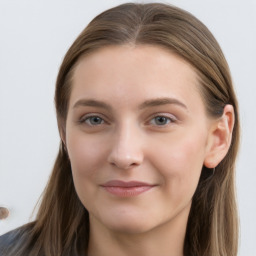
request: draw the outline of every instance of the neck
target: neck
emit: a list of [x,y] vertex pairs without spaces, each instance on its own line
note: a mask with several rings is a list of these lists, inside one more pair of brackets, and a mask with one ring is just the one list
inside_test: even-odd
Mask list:
[[166,256],[183,256],[183,249],[188,217],[190,207],[185,209],[170,221],[145,232],[139,233],[124,233],[126,232],[108,229],[99,222],[90,216],[90,235],[88,251],[88,256],[107,256],[111,255],[116,256],[128,256],[132,255],[137,256],[153,256],[157,255]]

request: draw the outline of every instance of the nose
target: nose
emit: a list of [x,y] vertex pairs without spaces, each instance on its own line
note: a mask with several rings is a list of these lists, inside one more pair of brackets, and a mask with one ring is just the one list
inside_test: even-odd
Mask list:
[[144,157],[143,150],[143,143],[141,134],[137,131],[139,130],[134,128],[127,126],[129,125],[125,125],[123,128],[118,131],[116,131],[115,135],[112,141],[112,147],[110,151],[110,153],[108,157],[108,162],[116,167],[120,169],[126,170],[140,165],[143,161]]

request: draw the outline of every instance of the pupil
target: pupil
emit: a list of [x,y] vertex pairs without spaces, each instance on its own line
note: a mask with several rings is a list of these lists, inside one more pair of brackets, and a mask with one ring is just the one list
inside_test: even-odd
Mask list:
[[165,123],[166,122],[166,118],[164,117],[157,117],[157,122],[161,124]]
[[100,123],[100,118],[98,117],[93,117],[92,120],[93,123],[98,123],[96,124]]

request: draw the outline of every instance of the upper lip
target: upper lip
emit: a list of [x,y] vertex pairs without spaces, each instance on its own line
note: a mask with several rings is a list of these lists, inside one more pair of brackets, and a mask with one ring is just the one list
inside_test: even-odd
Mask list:
[[139,181],[126,181],[116,180],[112,180],[107,182],[102,185],[104,187],[122,187],[127,188],[132,187],[149,186],[154,186],[154,185],[147,183]]

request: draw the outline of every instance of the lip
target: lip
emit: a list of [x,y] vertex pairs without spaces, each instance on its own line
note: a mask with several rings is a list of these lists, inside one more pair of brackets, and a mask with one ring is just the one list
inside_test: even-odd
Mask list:
[[121,197],[132,197],[137,196],[155,187],[156,185],[143,182],[139,181],[129,181],[111,180],[100,186],[102,187],[108,192],[113,195]]

